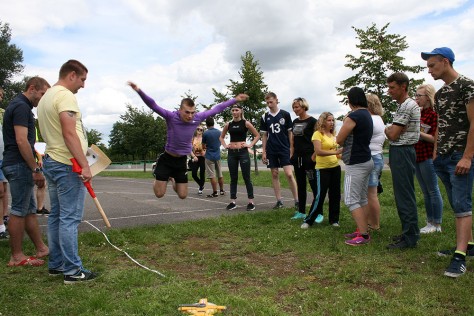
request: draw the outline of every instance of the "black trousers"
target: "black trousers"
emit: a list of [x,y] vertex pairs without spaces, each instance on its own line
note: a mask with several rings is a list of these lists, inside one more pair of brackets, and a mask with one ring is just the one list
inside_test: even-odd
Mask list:
[[339,223],[341,195],[341,167],[338,166],[333,168],[319,169],[316,170],[317,187],[318,187],[319,191],[317,195],[318,202],[316,208],[312,208],[309,215],[306,217],[305,222],[312,225],[319,214],[323,215],[323,207],[326,195],[328,194],[329,200],[329,224]]
[[311,189],[313,194],[313,198],[310,210],[313,209],[317,196],[317,186],[316,177],[315,162],[311,160],[311,154],[304,154],[300,155],[293,155],[291,161],[294,167],[296,181],[297,185],[297,189],[299,205],[299,212],[306,215],[307,188],[307,183],[309,183]]
[[[204,186],[206,178],[205,177],[205,157],[201,156],[197,156],[198,160],[197,163],[193,161],[192,166],[192,176],[195,181],[199,186],[200,187],[201,191]],[[199,175],[198,177],[198,173],[199,171]]]

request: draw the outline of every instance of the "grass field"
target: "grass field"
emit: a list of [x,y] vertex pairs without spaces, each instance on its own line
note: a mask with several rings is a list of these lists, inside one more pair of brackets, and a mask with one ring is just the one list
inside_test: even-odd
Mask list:
[[[474,285],[474,260],[467,260],[468,273],[456,280],[442,276],[450,258],[437,257],[436,250],[454,247],[455,237],[454,220],[443,189],[445,204],[443,233],[422,236],[417,248],[403,251],[390,251],[385,249],[391,236],[400,233],[400,225],[394,204],[390,173],[383,171],[384,192],[380,196],[382,207],[381,230],[372,234],[372,242],[367,246],[353,247],[345,245],[343,234],[354,231],[354,225],[346,206],[341,208],[341,228],[330,227],[326,221],[307,230],[300,230],[301,221],[291,221],[292,209],[274,211],[252,212],[178,224],[110,230],[108,236],[112,242],[143,264],[164,274],[165,278],[137,266],[122,253],[111,247],[100,233],[85,233],[80,235],[79,246],[84,265],[100,273],[100,277],[90,283],[64,286],[61,278],[48,276],[46,268],[6,268],[9,254],[8,242],[0,242],[0,255],[4,263],[0,267],[1,284],[0,315],[183,315],[177,311],[179,304],[194,303],[205,296],[211,302],[228,307],[226,315],[474,315],[473,293]],[[254,179],[256,185],[270,186],[269,172],[261,172]],[[425,215],[422,195],[417,189],[420,226],[424,226]],[[123,175],[114,172],[100,174],[106,176],[143,176],[143,172],[128,172]],[[33,253],[32,243],[25,242],[26,253]]]

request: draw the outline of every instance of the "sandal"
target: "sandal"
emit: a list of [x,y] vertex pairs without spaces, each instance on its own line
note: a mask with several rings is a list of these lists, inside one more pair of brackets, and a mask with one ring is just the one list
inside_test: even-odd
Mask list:
[[218,197],[218,196],[217,192],[215,192],[206,196],[209,198],[213,198]]
[[33,256],[31,256],[23,260],[18,263],[9,262],[7,266],[10,267],[29,266],[37,267],[41,266],[46,262]]

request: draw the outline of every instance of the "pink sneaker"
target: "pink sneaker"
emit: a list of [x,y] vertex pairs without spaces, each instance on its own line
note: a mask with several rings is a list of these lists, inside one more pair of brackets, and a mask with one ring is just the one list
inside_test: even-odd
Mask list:
[[367,244],[370,242],[370,237],[367,239],[366,239],[360,235],[358,235],[358,236],[352,239],[348,240],[345,241],[345,244],[353,246],[357,246]]
[[359,231],[357,228],[356,231],[352,233],[346,234],[343,236],[348,239],[352,239],[358,236],[359,236]]

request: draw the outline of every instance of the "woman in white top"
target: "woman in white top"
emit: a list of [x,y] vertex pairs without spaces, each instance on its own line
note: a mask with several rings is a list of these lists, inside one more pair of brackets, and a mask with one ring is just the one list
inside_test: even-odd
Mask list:
[[373,121],[373,133],[370,144],[371,155],[374,162],[374,168],[369,178],[368,199],[368,221],[369,229],[378,230],[380,227],[380,205],[377,194],[377,188],[382,170],[384,165],[383,151],[383,147],[386,137],[384,132],[385,126],[381,116],[383,115],[383,109],[380,101],[377,95],[373,94],[367,94],[368,108]]

